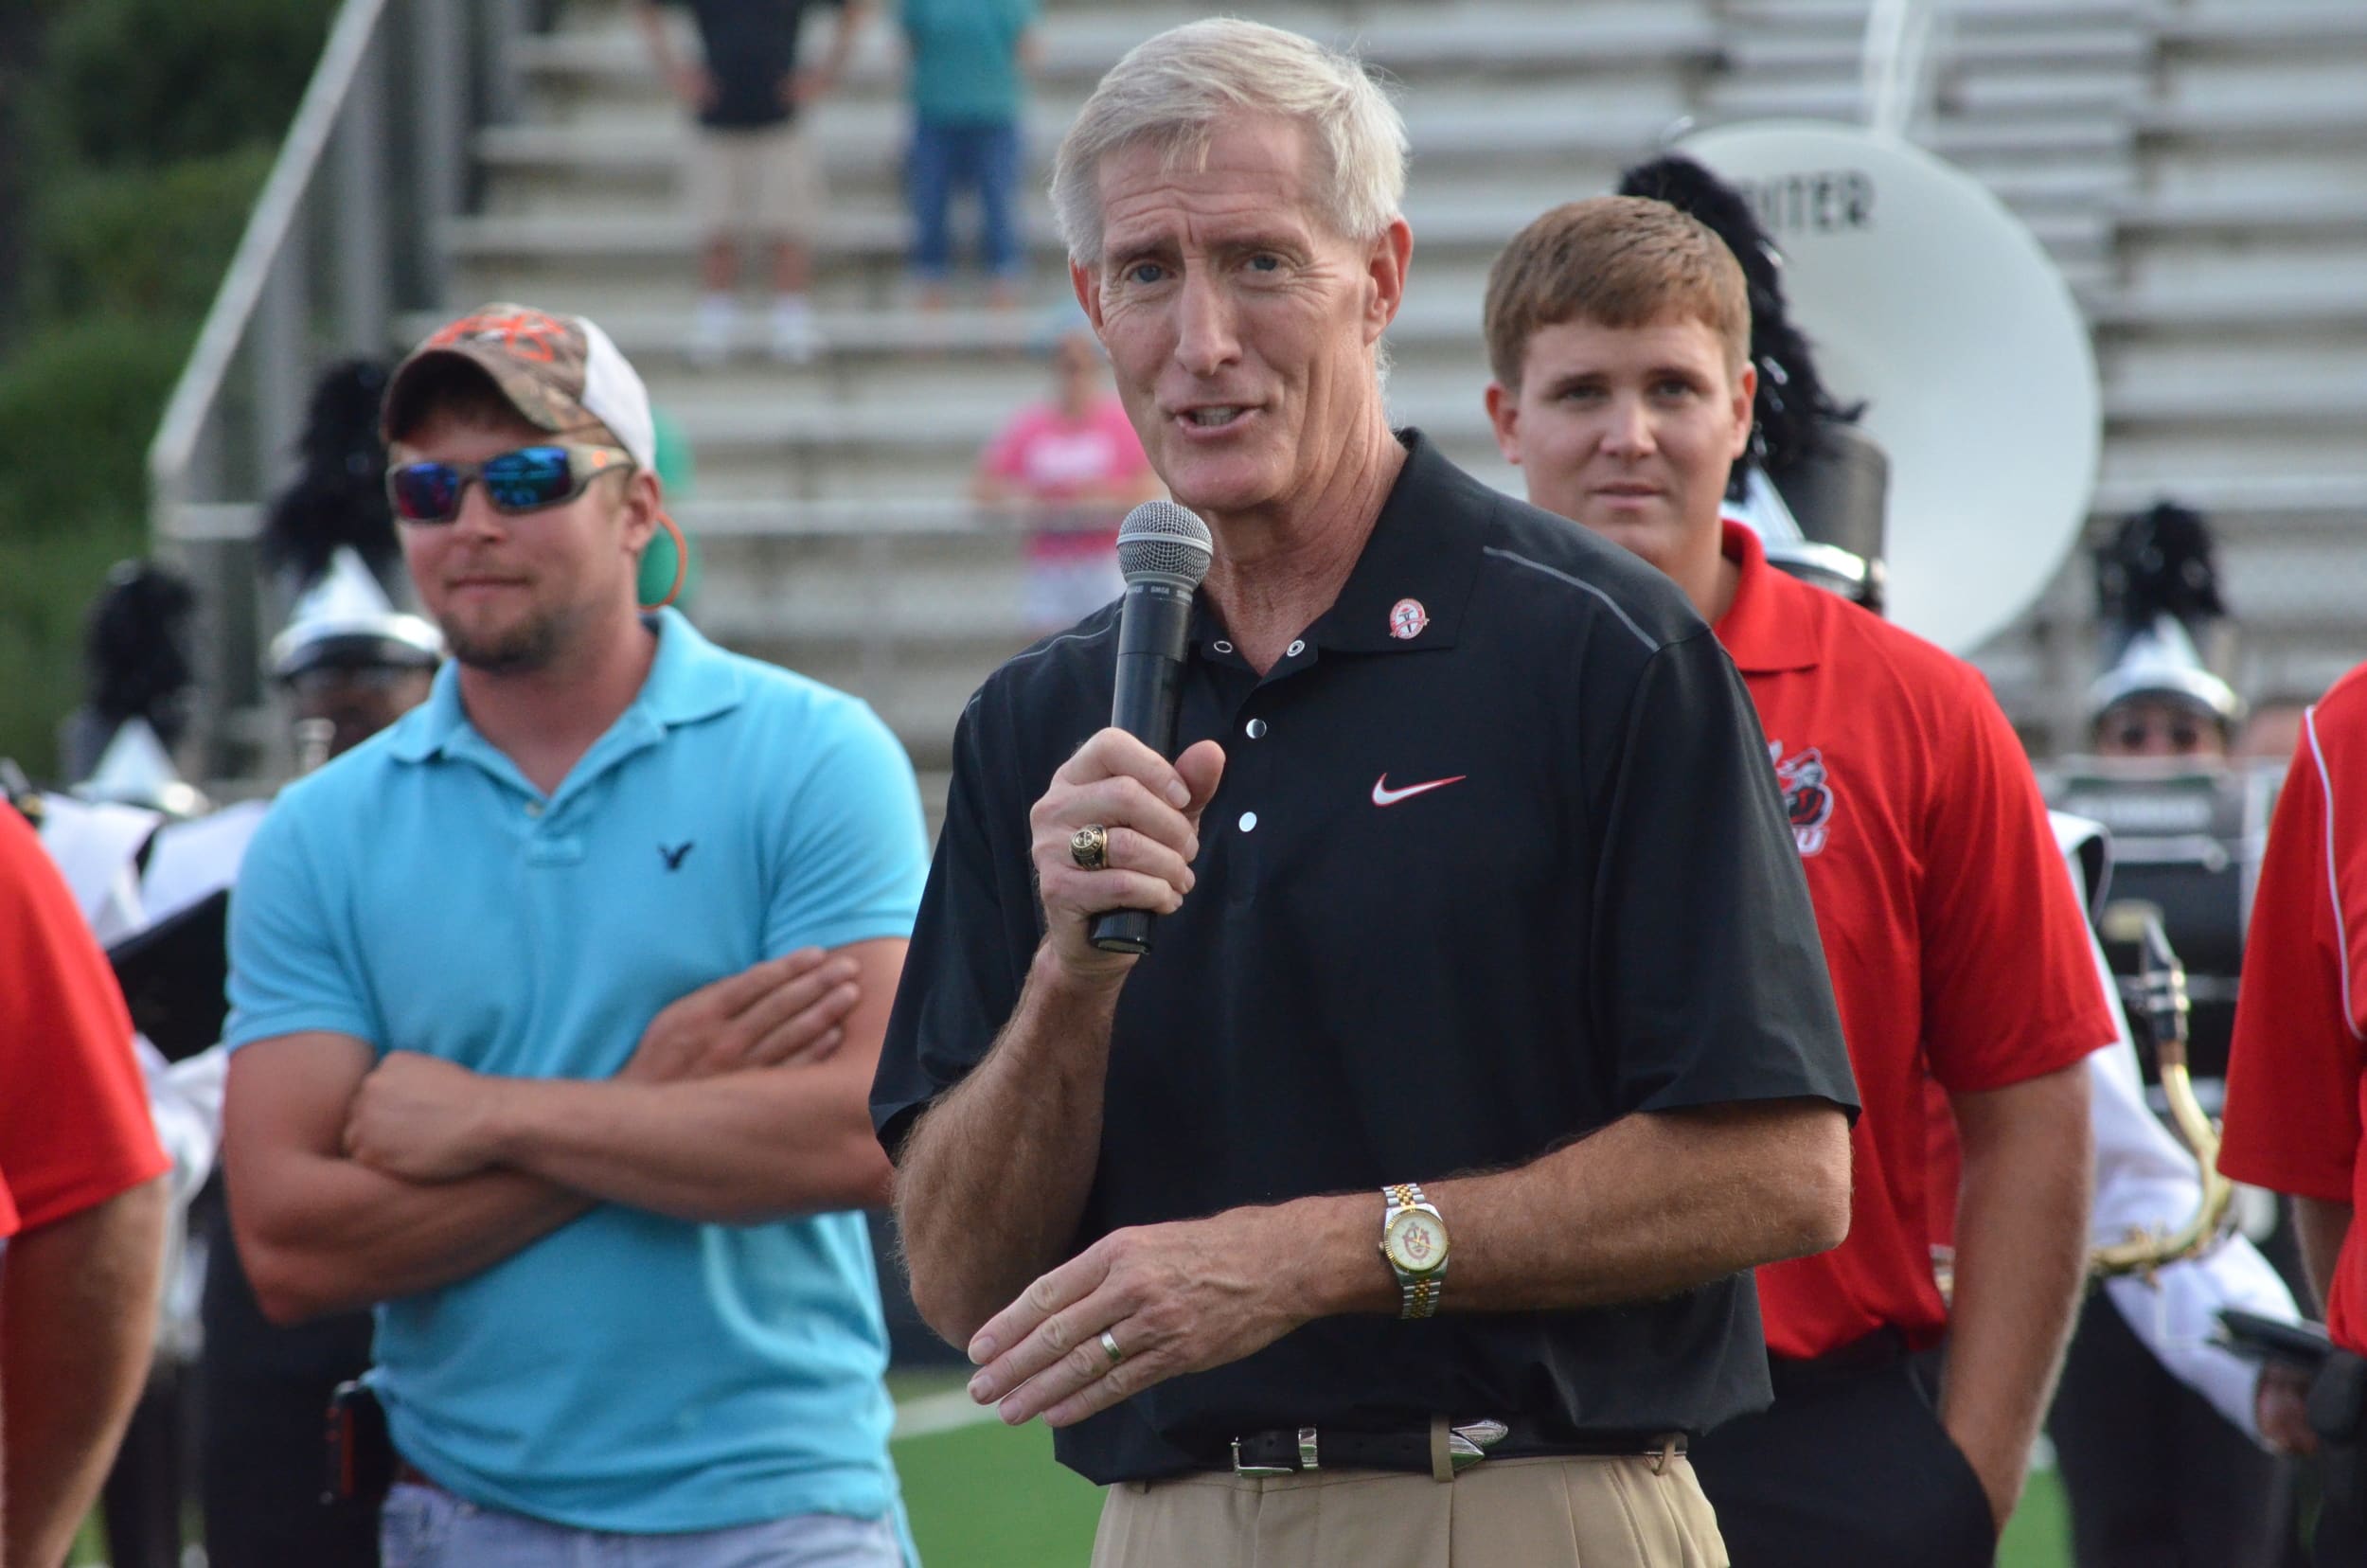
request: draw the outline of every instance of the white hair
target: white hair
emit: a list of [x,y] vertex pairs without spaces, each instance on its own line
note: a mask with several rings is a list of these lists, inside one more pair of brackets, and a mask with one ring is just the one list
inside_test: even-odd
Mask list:
[[1147,144],[1163,149],[1171,169],[1188,160],[1204,160],[1210,139],[1220,125],[1244,113],[1279,116],[1305,125],[1321,162],[1314,197],[1316,208],[1343,238],[1373,240],[1400,213],[1408,148],[1402,118],[1377,80],[1356,58],[1282,29],[1232,17],[1187,23],[1158,34],[1132,49],[1103,78],[1063,139],[1055,160],[1051,195],[1059,231],[1073,261],[1089,266],[1101,259],[1103,226],[1097,178],[1102,157],[1122,148]]

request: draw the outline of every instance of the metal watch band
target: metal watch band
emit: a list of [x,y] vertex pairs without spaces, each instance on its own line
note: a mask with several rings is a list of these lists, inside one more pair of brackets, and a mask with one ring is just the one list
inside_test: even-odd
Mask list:
[[[1433,1274],[1416,1278],[1407,1276],[1391,1257],[1391,1268],[1397,1275],[1401,1295],[1401,1318],[1407,1320],[1426,1319],[1434,1315],[1443,1289],[1443,1274]],[[1435,1212],[1417,1183],[1398,1183],[1382,1189],[1387,1205],[1384,1214],[1384,1230],[1400,1210],[1420,1207]]]

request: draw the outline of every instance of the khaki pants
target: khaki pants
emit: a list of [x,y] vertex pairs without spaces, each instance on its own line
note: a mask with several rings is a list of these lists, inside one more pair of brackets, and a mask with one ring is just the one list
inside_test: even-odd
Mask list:
[[1684,1457],[1674,1457],[1658,1474],[1652,1458],[1575,1456],[1488,1460],[1442,1484],[1424,1474],[1346,1470],[1256,1479],[1214,1472],[1148,1483],[1123,1483],[1108,1488],[1092,1560],[1093,1568],[1727,1568],[1729,1560],[1710,1506]]

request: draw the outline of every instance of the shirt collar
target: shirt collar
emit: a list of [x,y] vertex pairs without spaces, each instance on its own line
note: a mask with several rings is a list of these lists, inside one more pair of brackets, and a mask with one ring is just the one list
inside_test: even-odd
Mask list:
[[[1473,523],[1472,494],[1491,505],[1496,493],[1455,468],[1417,429],[1397,432],[1406,458],[1354,567],[1332,605],[1307,630],[1306,640],[1321,649],[1365,653],[1409,652],[1453,648],[1476,577],[1484,540]],[[1203,596],[1195,606],[1192,639],[1203,647],[1225,634]]]
[[1736,668],[1747,673],[1769,673],[1815,668],[1821,658],[1813,617],[1795,596],[1824,592],[1796,582],[1769,566],[1759,535],[1747,525],[1726,518],[1722,523],[1722,553],[1740,567],[1735,597],[1714,631]]
[[[678,612],[668,607],[643,617],[659,637],[656,654],[634,702],[618,720],[618,725],[642,724],[668,728],[693,722],[734,708],[742,698],[741,676],[729,658],[703,636]],[[393,755],[400,761],[415,763],[447,753],[463,736],[475,737],[459,694],[457,661],[448,659],[436,675],[427,701],[398,722],[392,744]]]

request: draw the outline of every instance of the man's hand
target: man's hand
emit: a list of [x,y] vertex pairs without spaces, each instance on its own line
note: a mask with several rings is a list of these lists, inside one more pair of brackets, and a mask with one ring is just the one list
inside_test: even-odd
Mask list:
[[2308,1421],[2306,1404],[2311,1379],[2297,1367],[2271,1362],[2264,1366],[2255,1387],[2255,1420],[2263,1439],[2272,1452],[2284,1455],[2308,1455],[2317,1452],[2318,1437]]
[[844,1042],[844,1021],[860,999],[855,960],[810,947],[760,963],[678,998],[653,1019],[617,1078],[630,1081],[663,1082],[706,1078],[742,1069],[826,1061]]
[[388,1052],[360,1082],[347,1112],[341,1144],[347,1157],[387,1175],[421,1184],[456,1181],[482,1172],[498,1163],[491,1120],[498,1080],[485,1078],[454,1063],[415,1051]]
[[[1108,727],[1093,737],[1056,773],[1050,787],[1031,811],[1032,859],[1048,926],[1047,942],[1062,970],[1073,979],[1115,982],[1133,965],[1134,954],[1100,953],[1089,941],[1090,918],[1115,909],[1143,909],[1157,915],[1173,915],[1195,883],[1190,863],[1199,855],[1199,818],[1220,783],[1225,756],[1214,740],[1198,741],[1170,765],[1142,741],[1121,730]],[[1072,855],[1072,836],[1087,825],[1107,829],[1106,866],[1098,871],[1080,868]]]
[[[1116,1231],[1038,1280],[973,1336],[968,1353],[983,1366],[968,1386],[979,1404],[1001,1401],[1000,1417],[1014,1426],[1041,1414],[1052,1427],[1072,1425],[1166,1379],[1239,1361],[1306,1322],[1308,1292],[1292,1287],[1290,1263],[1303,1251],[1300,1238],[1281,1208],[1238,1208],[1206,1219]],[[1107,1329],[1123,1356],[1113,1364],[1099,1338]]]

